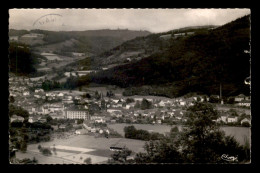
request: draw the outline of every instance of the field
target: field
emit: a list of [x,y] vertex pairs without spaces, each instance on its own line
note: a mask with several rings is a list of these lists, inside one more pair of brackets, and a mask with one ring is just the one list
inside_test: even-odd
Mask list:
[[246,137],[249,142],[251,145],[251,128],[245,127],[222,127],[222,131],[223,129],[227,136],[228,135],[234,136],[237,141],[242,144],[245,144],[245,139]]
[[[94,136],[82,135],[73,135],[66,139],[55,139],[49,142],[42,142],[38,144],[34,144],[28,145],[27,152],[23,153],[18,152],[16,157],[20,159],[25,158],[31,158],[35,157],[39,162],[39,164],[61,164],[65,163],[70,164],[83,164],[84,159],[91,158],[92,164],[106,163],[109,158],[113,152],[109,150],[110,146],[116,144],[120,144],[124,145],[131,150],[137,152],[142,152],[144,151],[143,147],[145,142],[144,141],[136,140],[121,138],[95,138]],[[56,150],[56,154],[54,153],[50,156],[45,156],[40,153],[38,149],[38,145],[40,145],[43,147],[52,148],[55,146]]]
[[[245,143],[244,138],[247,138],[251,144],[251,129],[247,127],[221,127],[221,128],[225,133],[226,135],[230,135],[235,137],[235,138],[239,143],[243,145]],[[170,132],[170,129],[176,126],[163,125],[159,125],[141,124],[133,124],[136,128],[137,129],[141,129],[146,130],[152,132],[157,132],[163,134],[167,133],[165,132]],[[108,127],[113,129],[119,133],[124,136],[124,128],[125,126],[129,126],[132,124],[109,124]],[[181,127],[182,126],[177,126],[180,131]]]

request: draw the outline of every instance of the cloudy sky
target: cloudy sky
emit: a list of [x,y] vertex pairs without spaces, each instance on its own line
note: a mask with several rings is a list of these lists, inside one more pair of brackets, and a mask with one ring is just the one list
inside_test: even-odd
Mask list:
[[188,26],[211,25],[222,25],[245,15],[250,14],[250,9],[9,9],[9,28],[14,29],[24,29],[28,30],[35,29],[39,29],[57,31],[77,31],[101,29],[117,29],[142,30],[147,30],[154,33],[163,32]]

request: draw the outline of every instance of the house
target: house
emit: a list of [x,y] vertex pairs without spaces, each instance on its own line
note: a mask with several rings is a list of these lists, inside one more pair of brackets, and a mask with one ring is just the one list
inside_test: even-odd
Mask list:
[[62,99],[62,102],[65,103],[73,103],[73,97],[71,96],[64,96],[66,97]]
[[229,123],[233,123],[238,121],[238,118],[234,116],[229,116],[227,119],[228,124]]
[[63,111],[64,109],[64,105],[62,104],[53,104],[49,105],[49,111],[52,112]]
[[105,123],[106,121],[102,118],[94,120],[96,124],[97,123]]
[[42,98],[41,97],[40,95],[34,95],[34,97],[38,98]]
[[162,101],[161,100],[158,104],[159,106],[164,107],[166,104],[166,102]]
[[165,39],[166,40],[171,38],[171,34],[165,34],[167,35],[162,35],[158,38],[162,39]]
[[125,105],[127,106],[124,108],[129,109],[130,109],[130,108],[135,106],[135,103],[130,103]]
[[238,94],[240,95],[236,96],[234,101],[237,102],[242,102],[240,101],[245,100],[246,96],[243,94]]
[[95,128],[91,128],[90,132],[91,131],[93,133],[94,133],[98,130]]
[[135,102],[139,101],[140,102],[144,99],[142,98],[134,98]]
[[194,104],[195,103],[191,102],[187,105],[192,106],[194,106]]
[[161,120],[157,120],[157,123],[160,124],[163,122]]
[[111,99],[112,102],[117,103],[119,102],[119,99]]
[[45,123],[47,122],[46,118],[44,117],[42,117],[38,119],[38,122]]
[[64,97],[64,94],[62,93],[60,93],[56,96],[60,97]]
[[247,118],[243,118],[245,119],[241,120],[241,125],[246,122],[250,124],[251,124],[250,120]]
[[49,110],[48,105],[44,105],[43,107],[42,105],[42,114],[49,114],[50,111]]
[[42,89],[35,89],[35,93],[44,92],[44,90]]
[[59,126],[59,129],[65,129],[66,127],[66,125],[63,125],[63,124]]
[[121,112],[121,110],[117,109],[107,109],[107,112],[112,113],[117,112],[117,111]]
[[181,37],[185,36],[185,33],[176,33],[178,34],[174,34],[174,38]]
[[80,56],[85,56],[85,53],[72,52],[73,57],[74,56],[77,56],[82,57]]
[[181,101],[178,103],[182,106],[185,106],[186,104],[186,102],[185,101]]
[[19,122],[23,122],[24,120],[24,118],[20,116],[14,115],[10,118],[10,119],[11,122],[15,121]]
[[87,134],[89,132],[85,129],[78,129],[80,130],[76,130],[75,133],[75,134],[82,135]]
[[38,118],[31,116],[29,116],[28,121],[28,122],[33,123],[37,121],[38,119]]
[[251,101],[247,100],[243,100],[238,103],[236,104],[239,106],[243,106],[250,107],[251,105]]
[[187,35],[192,35],[196,32],[187,32]]
[[31,94],[30,93],[29,91],[25,91],[24,93],[23,91],[23,96],[27,96]]
[[128,103],[125,108],[127,109],[131,109],[129,108],[131,107]]
[[227,123],[227,116],[220,116],[217,120],[217,122],[221,122],[221,121],[225,123]]

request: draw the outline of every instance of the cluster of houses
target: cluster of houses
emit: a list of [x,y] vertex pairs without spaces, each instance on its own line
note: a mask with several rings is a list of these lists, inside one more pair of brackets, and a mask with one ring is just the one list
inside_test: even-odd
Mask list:
[[[238,117],[234,116],[228,116],[222,115],[224,116],[221,116],[215,121],[220,123],[221,122],[225,124],[234,123],[239,123],[238,121]],[[248,124],[252,124],[251,123],[250,119],[246,118],[245,118],[241,120],[240,123],[241,125],[245,123],[246,121]]]
[[66,72],[64,74],[66,77],[75,76],[75,77],[78,76],[80,77],[91,73],[95,73],[98,71],[94,70],[87,70],[85,71],[80,71]]
[[[179,33],[173,34],[173,38],[183,37],[188,35],[192,35],[195,33],[193,32],[182,32],[184,33]],[[163,39],[167,40],[168,39],[172,38],[172,34],[164,34],[166,35],[161,35],[160,38]]]
[[[67,91],[58,91],[46,92],[42,89],[38,88],[30,92],[27,84],[31,82],[36,82],[38,81],[31,81],[27,78],[15,77],[10,77],[9,80],[10,85],[9,88],[10,95],[16,98],[18,105],[22,107],[30,113],[29,122],[33,122],[41,120],[41,116],[49,115],[54,119],[79,119],[90,120],[94,122],[104,123],[107,122],[116,122],[118,118],[125,118],[132,122],[135,122],[141,118],[145,119],[150,118],[153,124],[160,124],[167,120],[179,122],[188,121],[184,115],[186,108],[194,105],[194,101],[204,102],[205,101],[209,101],[209,97],[201,96],[182,97],[173,99],[148,96],[146,97],[138,97],[134,96],[130,97],[103,97],[103,93],[100,99],[92,98],[87,98],[80,95],[74,95]],[[238,106],[250,106],[250,98],[241,94],[236,96],[234,100]],[[225,123],[238,122],[237,117],[228,116],[222,116],[221,118],[215,121],[221,121]],[[140,105],[145,98],[151,105],[150,109],[143,110],[135,105],[139,104]],[[90,116],[89,110],[94,103],[101,111]],[[44,100],[43,104],[39,104],[33,103],[38,100]],[[20,102],[19,97],[24,100]],[[129,98],[133,101],[126,101]],[[18,85],[14,82],[19,82],[19,85]]]
[[93,119],[87,119],[85,120],[84,120],[83,124],[83,128],[75,131],[75,134],[81,135],[89,133],[89,132],[94,133],[104,134],[105,132],[108,136],[110,134],[110,130],[106,127],[97,127],[93,124],[97,122],[97,120]]
[[241,94],[237,96],[234,98],[234,100],[236,103],[236,105],[241,106],[250,107],[251,105],[251,101],[249,96],[245,96],[244,94]]

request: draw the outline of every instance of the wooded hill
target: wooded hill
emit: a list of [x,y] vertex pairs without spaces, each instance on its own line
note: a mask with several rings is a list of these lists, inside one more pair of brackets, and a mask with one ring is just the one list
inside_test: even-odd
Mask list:
[[[167,48],[163,48],[150,56],[133,63],[115,67],[105,71],[97,73],[89,78],[92,82],[103,84],[111,84],[126,88],[131,87],[137,88],[135,95],[139,92],[143,92],[143,86],[150,86],[149,94],[164,95],[171,97],[183,95],[190,92],[197,92],[207,94],[219,94],[220,83],[222,86],[224,96],[235,95],[242,93],[249,95],[249,86],[244,84],[244,79],[250,75],[250,65],[249,63],[250,55],[245,53],[244,50],[250,50],[250,16],[245,16],[234,21],[214,29],[196,33],[187,37],[182,37],[174,39],[170,39]],[[132,94],[133,89],[129,89],[128,94]],[[148,36],[151,37],[156,37],[156,33]]]
[[[138,37],[134,39],[130,40],[127,41],[122,44],[100,54],[93,58],[97,64],[102,65],[100,66],[105,66],[113,64],[117,65],[120,64],[132,62],[135,62],[146,57],[148,57],[153,54],[156,53],[162,52],[168,49],[170,44],[170,40],[175,38],[173,34],[195,32],[193,33],[206,32],[211,28],[215,28],[218,26],[209,25],[205,26],[188,27],[172,30],[167,32],[152,34],[145,36]],[[172,39],[164,39],[163,36],[167,36],[165,35],[170,35]]]
[[[52,45],[48,48],[55,48],[56,53],[69,52],[79,52],[95,54],[99,54],[103,52],[113,48],[119,45],[128,40],[130,40],[140,36],[146,36],[151,33],[147,31],[135,31],[124,29],[126,30],[111,30],[107,29],[101,30],[74,31],[58,31],[36,30],[27,31],[25,30],[19,30],[9,29],[9,36],[18,36],[21,38],[22,35],[31,33],[44,34],[44,38],[43,36],[42,41],[31,46],[34,48],[32,49],[40,51],[48,45]],[[72,42],[68,45],[61,43],[67,42]],[[25,38],[24,41],[28,41]]]

